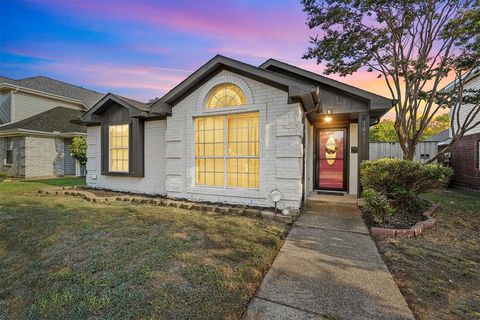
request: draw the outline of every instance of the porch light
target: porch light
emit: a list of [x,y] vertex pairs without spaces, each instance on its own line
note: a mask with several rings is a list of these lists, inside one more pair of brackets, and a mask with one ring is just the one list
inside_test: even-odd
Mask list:
[[327,115],[327,116],[324,117],[324,122],[328,123],[332,122],[333,119],[332,116]]

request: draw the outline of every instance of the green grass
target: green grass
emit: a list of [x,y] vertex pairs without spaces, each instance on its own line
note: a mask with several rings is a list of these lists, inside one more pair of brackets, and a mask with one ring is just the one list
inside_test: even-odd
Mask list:
[[383,257],[417,319],[480,319],[480,193],[462,190],[450,189],[427,194],[423,197],[441,205],[441,210],[434,215],[438,220],[438,225],[424,233],[416,239],[386,239],[378,240],[377,244]]
[[282,242],[286,231],[284,225],[244,217],[222,216],[167,207],[137,206],[122,203],[108,204],[96,204],[74,197],[37,194],[36,190],[47,185],[72,185],[82,183],[77,178],[38,181],[16,181],[0,183],[0,319],[73,319],[96,318],[145,319],[234,319],[239,317],[256,290]]

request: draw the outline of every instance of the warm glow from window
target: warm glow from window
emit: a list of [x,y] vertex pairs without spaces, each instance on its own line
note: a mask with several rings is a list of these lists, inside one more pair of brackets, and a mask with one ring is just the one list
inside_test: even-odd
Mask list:
[[224,83],[214,87],[209,95],[207,102],[207,108],[210,109],[220,108],[224,107],[242,105],[246,104],[246,98],[244,92],[237,86],[233,84],[229,83]]
[[197,118],[195,121],[195,135],[196,185],[223,187],[254,188],[259,188],[259,144],[258,121],[259,117],[258,113],[250,113],[246,114],[208,117]]
[[128,123],[123,125],[113,125],[109,126],[109,172],[129,172],[129,127]]

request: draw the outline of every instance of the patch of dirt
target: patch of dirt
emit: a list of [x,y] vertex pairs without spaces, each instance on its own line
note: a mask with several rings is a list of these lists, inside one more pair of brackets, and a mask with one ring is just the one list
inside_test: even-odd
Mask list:
[[435,192],[428,195],[428,199],[439,204],[442,208],[434,215],[438,220],[437,226],[424,232],[419,238],[374,238],[379,251],[416,318],[422,320],[453,319],[480,319],[480,194],[457,190]]
[[414,225],[418,222],[423,221],[427,219],[423,214],[426,208],[416,212],[412,213],[402,213],[398,214],[386,221],[381,222],[376,220],[372,214],[367,210],[363,208],[361,211],[363,219],[369,228],[372,227],[390,228],[397,229],[408,229]]

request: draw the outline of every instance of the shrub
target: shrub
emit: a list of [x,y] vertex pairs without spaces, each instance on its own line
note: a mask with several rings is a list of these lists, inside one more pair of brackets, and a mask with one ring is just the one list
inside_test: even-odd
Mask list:
[[[378,207],[381,203],[388,206],[393,210],[393,214],[418,212],[422,205],[418,194],[440,187],[445,186],[453,173],[453,169],[437,164],[423,164],[419,162],[396,159],[377,159],[379,160],[366,161],[361,164],[361,182],[364,189],[363,195],[365,198],[370,197],[369,202],[365,199],[367,209],[376,215],[375,212],[380,212],[378,218],[383,220],[390,210],[385,208],[383,213]],[[380,200],[380,196],[384,197]]]
[[72,139],[72,142],[69,148],[72,155],[77,161],[79,161],[80,165],[85,165],[87,161],[87,154],[86,156],[87,148],[86,137],[77,136]]
[[376,191],[372,189],[365,189],[363,192],[363,197],[365,201],[366,206],[373,215],[375,217],[383,221],[387,220],[395,214],[395,210],[391,207],[389,202],[387,198],[383,195]]
[[1,182],[7,178],[8,176],[8,174],[4,172],[0,172],[0,182]]

